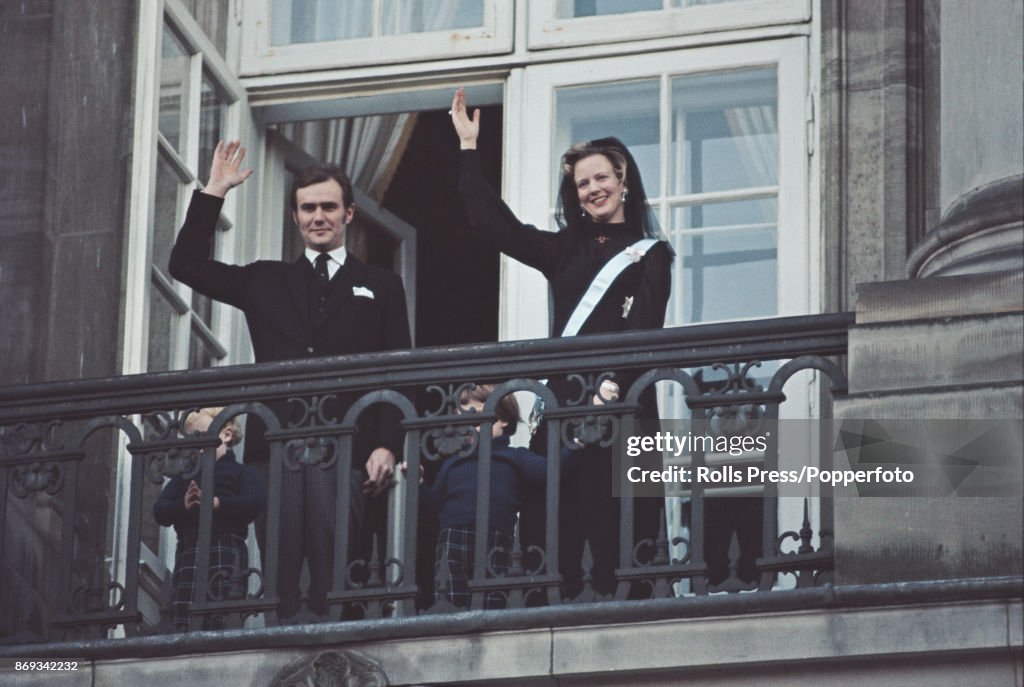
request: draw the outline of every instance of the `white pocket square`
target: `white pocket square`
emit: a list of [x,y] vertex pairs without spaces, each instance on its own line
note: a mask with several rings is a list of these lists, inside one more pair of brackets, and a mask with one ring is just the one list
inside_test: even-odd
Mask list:
[[352,290],[353,296],[359,296],[366,297],[372,299],[374,298],[374,293],[369,289],[365,287],[361,286],[353,286]]

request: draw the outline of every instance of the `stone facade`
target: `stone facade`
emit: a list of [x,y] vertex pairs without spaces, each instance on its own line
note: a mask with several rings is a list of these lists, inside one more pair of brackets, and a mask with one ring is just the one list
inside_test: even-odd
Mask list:
[[[1024,103],[1021,0],[939,2],[935,0],[823,0],[812,4],[821,26],[818,130],[826,311],[857,311],[846,365],[851,393],[832,408],[837,417],[1024,417],[1024,281]],[[82,671],[59,677],[3,673],[4,685],[236,684],[269,685],[294,673],[309,684],[501,683],[523,685],[642,685],[697,684],[763,684],[1020,685],[1023,676],[1020,591],[1008,600],[968,599],[741,613],[618,623],[560,624],[486,631],[463,622],[458,633],[339,641],[329,635],[265,635],[267,648],[231,648],[231,638],[211,638],[209,653],[177,639],[123,644],[135,658],[117,659],[102,647],[90,649]],[[118,374],[121,360],[123,247],[125,242],[136,3],[129,0],[31,0],[0,4],[0,62],[5,96],[0,101],[0,349],[4,351],[1,385]],[[1024,565],[1019,499],[909,499],[905,500],[836,500],[836,583],[841,586],[984,577],[1020,579]],[[33,603],[53,582],[41,561],[54,558],[39,530],[10,501],[0,591],[6,634],[45,622]],[[98,478],[82,507],[101,532],[111,491],[109,451],[99,449],[87,467]],[[226,51],[226,4],[186,2]],[[79,553],[84,561],[101,552],[105,542],[85,536]],[[319,682],[318,674],[357,673],[349,682]]]

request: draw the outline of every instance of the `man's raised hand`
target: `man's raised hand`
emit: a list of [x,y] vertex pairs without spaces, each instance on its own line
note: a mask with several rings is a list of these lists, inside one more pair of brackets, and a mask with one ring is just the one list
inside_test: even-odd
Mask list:
[[223,198],[229,190],[241,184],[253,173],[252,169],[241,169],[241,164],[245,156],[246,150],[240,145],[240,141],[235,140],[226,143],[222,141],[218,142],[214,153],[208,182],[203,192],[207,194]]

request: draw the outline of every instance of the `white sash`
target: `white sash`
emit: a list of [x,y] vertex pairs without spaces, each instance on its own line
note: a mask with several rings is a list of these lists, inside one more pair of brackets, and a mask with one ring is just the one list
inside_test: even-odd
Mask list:
[[636,242],[626,249],[613,256],[602,268],[594,278],[568,320],[560,336],[564,337],[575,336],[601,300],[612,283],[629,265],[637,261],[634,256],[643,256],[658,240],[651,238],[645,238]]
[[[626,249],[616,254],[605,264],[594,278],[568,320],[560,336],[564,337],[575,336],[604,296],[610,286],[627,267],[642,258],[651,247],[657,243],[657,239],[645,238],[636,242]],[[535,433],[542,419],[545,404],[538,395],[535,401],[528,423],[531,435]],[[546,384],[548,380],[544,379],[541,383]]]

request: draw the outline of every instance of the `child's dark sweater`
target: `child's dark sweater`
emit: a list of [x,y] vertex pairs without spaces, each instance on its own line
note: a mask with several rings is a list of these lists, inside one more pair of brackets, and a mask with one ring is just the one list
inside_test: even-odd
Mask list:
[[[234,534],[243,538],[247,535],[248,525],[264,510],[266,503],[266,492],[262,481],[253,468],[237,462],[231,450],[215,462],[214,473],[214,495],[219,499],[219,506],[213,513],[212,530],[213,534]],[[198,535],[199,506],[187,510],[183,502],[190,481],[175,476],[168,482],[154,506],[154,517],[161,526],[173,525],[179,537],[193,538]],[[194,479],[199,482],[198,473]]]
[[[489,529],[512,533],[525,489],[543,489],[546,483],[547,459],[524,448],[514,448],[509,445],[509,436],[500,436],[492,440],[491,480]],[[438,514],[440,529],[475,526],[478,471],[478,456],[475,452],[467,457],[453,456],[444,461],[431,487],[424,486],[421,491],[425,507]],[[577,461],[579,451],[566,450],[561,457],[561,471]]]

